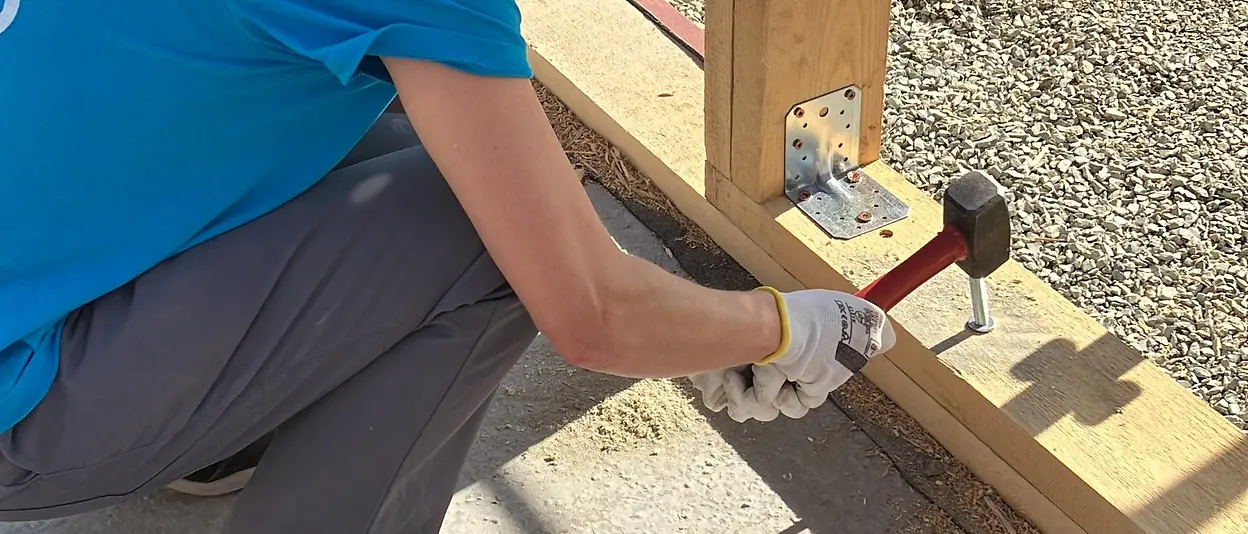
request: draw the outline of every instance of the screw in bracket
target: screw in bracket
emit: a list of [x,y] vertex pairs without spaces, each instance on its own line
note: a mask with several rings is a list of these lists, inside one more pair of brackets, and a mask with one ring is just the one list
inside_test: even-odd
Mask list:
[[799,199],[803,201],[808,199],[812,196],[810,192],[806,190],[801,190],[803,191],[799,191],[798,195]]
[[851,183],[860,183],[862,176],[860,171],[852,171],[847,174],[847,181]]
[[803,108],[799,107],[796,107],[794,111],[794,116],[798,118],[802,118],[804,116],[804,112]]
[[873,219],[873,215],[869,212],[864,211],[858,214],[857,219],[860,223],[865,223],[870,221]]
[[855,91],[851,89],[847,89],[844,94],[844,97],[849,100],[853,100],[856,96],[856,92]]

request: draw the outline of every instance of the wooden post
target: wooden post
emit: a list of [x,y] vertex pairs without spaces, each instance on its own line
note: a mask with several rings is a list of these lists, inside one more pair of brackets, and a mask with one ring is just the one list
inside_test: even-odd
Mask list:
[[[756,202],[763,203],[782,195],[784,182],[785,116],[797,104],[853,84],[861,89],[859,164],[866,165],[879,159],[890,8],[889,0],[706,0],[706,24],[705,101],[707,158],[709,166]],[[708,180],[708,196],[714,199],[715,180]]]

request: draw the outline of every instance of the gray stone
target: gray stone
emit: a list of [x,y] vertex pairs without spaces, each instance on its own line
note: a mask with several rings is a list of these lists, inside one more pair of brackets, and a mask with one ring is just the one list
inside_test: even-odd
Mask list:
[[1126,113],[1119,109],[1115,108],[1107,108],[1103,110],[1103,114],[1108,120],[1120,121],[1125,120],[1129,117]]

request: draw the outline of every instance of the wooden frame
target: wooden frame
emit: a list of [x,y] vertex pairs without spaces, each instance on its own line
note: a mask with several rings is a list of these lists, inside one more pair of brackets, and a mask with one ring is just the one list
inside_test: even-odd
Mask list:
[[[962,328],[969,313],[965,277],[951,268],[914,293],[890,314],[899,328],[899,345],[864,368],[864,374],[920,423],[951,452],[1045,532],[1190,534],[1248,532],[1248,440],[1232,425],[1020,265],[1011,261],[990,278],[997,331],[973,337]],[[879,132],[861,151],[869,173],[910,206],[911,216],[890,226],[891,238],[874,233],[845,241],[830,239],[779,192],[774,152],[783,140],[775,135],[789,105],[853,82],[878,99],[882,92],[886,2],[864,0],[709,0],[707,8],[707,67],[705,71],[626,0],[519,0],[536,76],[589,126],[611,141],[687,215],[762,282],[782,289],[825,288],[853,291],[874,279],[930,238],[940,227],[940,206],[878,159]],[[867,25],[864,39],[822,41],[818,34],[839,25]],[[810,56],[788,57],[782,49],[804,42]],[[877,119],[883,108],[864,112],[863,123]]]

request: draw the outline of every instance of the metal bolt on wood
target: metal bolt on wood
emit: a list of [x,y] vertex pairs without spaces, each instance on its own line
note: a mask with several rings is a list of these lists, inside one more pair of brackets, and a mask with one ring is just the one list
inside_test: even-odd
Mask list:
[[991,331],[995,328],[995,322],[990,314],[987,296],[988,292],[985,280],[981,278],[970,278],[970,291],[972,307],[972,317],[967,323],[967,327],[971,330],[978,333],[987,333]]

